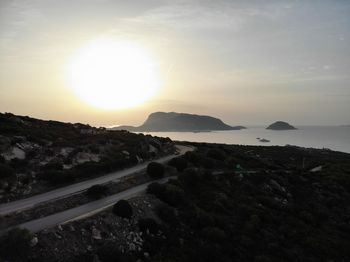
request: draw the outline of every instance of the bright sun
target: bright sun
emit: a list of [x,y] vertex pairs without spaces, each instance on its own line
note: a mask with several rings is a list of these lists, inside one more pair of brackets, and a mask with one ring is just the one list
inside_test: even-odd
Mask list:
[[141,104],[156,94],[160,84],[156,66],[154,62],[145,50],[131,43],[123,41],[103,40],[97,40],[80,49],[69,64],[68,69],[68,76],[69,84],[74,90],[80,99],[95,107],[106,109],[121,109],[133,107]]

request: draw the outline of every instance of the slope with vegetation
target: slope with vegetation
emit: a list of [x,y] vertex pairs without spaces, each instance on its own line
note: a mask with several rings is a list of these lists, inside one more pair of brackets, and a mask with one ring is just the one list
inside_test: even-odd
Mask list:
[[45,121],[6,113],[0,115],[0,201],[4,202],[44,191],[57,186],[70,183],[134,165],[149,159],[172,153],[174,149],[173,143],[170,139],[135,134],[124,131],[113,131],[82,124],[73,124],[54,121]]
[[350,227],[349,223],[350,211],[350,155],[338,152],[294,147],[233,146],[227,145],[191,143],[198,149],[168,163],[177,170],[177,177],[164,184],[154,183],[149,185],[147,190],[149,194],[118,203],[112,208],[92,217],[49,230],[38,234],[39,244],[29,250],[28,257],[35,261],[39,258],[48,261],[221,261],[349,261]]
[[[165,217],[162,229],[168,240],[164,241],[154,238],[148,238],[149,251],[153,256],[152,261],[346,261],[350,259],[350,226],[349,222],[350,208],[348,204],[350,200],[350,155],[336,152],[288,147],[262,147],[207,145],[197,145],[199,151],[187,153],[182,159],[188,162],[190,168],[179,174],[178,179],[162,185],[156,184],[149,185],[148,192],[156,196],[168,205],[167,210],[157,211],[160,217]],[[219,169],[223,170],[220,174],[212,171]],[[314,169],[316,165],[324,168]]]

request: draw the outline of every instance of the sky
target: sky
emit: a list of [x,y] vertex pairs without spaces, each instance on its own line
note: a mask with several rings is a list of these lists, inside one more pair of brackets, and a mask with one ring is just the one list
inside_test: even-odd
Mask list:
[[[283,120],[298,125],[333,125],[350,124],[350,0],[305,0],[301,1],[191,0],[182,1],[172,0],[59,0],[0,0],[0,111],[68,122],[80,122],[98,126],[108,126],[122,124],[140,125],[152,111],[173,111],[209,115],[217,117],[232,125],[266,125],[277,120]],[[95,108],[81,100],[67,83],[66,78],[67,65],[76,52],[90,42],[101,37],[132,42],[145,49],[152,56],[159,70],[160,87],[156,95],[144,103],[129,109],[108,110]]]

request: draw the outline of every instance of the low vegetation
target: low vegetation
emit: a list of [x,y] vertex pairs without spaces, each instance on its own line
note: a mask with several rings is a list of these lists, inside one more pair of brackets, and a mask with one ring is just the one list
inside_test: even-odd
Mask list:
[[127,200],[121,200],[114,204],[113,209],[113,213],[120,217],[129,219],[131,218],[133,214],[133,210],[131,206]]
[[172,183],[162,184],[157,183],[153,183],[148,186],[147,193],[153,194],[166,203],[172,206],[176,206],[180,205],[185,202],[185,198],[184,191],[177,185]]
[[155,212],[159,218],[163,221],[167,223],[172,223],[176,221],[177,219],[176,209],[166,204],[160,204],[155,207]]
[[178,172],[182,172],[183,170],[187,168],[188,164],[186,159],[181,157],[177,157],[172,159],[171,159],[168,164],[168,165],[172,166],[176,168]]
[[101,198],[107,194],[107,186],[103,185],[92,185],[87,191],[88,198],[89,197],[93,199],[97,199]]
[[151,178],[156,179],[162,178],[164,176],[165,170],[164,166],[160,163],[154,162],[152,162],[148,164],[147,169],[147,173]]
[[158,233],[158,232],[161,228],[161,226],[152,218],[143,218],[138,221],[138,224],[140,231],[147,234],[148,233],[154,234]]
[[[152,261],[346,261],[350,259],[350,226],[348,222],[350,194],[350,168],[349,163],[350,155],[322,150],[313,150],[290,147],[243,147],[197,144],[199,150],[187,154],[183,157],[188,161],[190,168],[179,174],[178,179],[162,184],[153,183],[148,188],[148,192],[155,195],[166,204],[155,207],[155,212],[164,223],[162,229],[167,240],[148,239],[147,249],[152,255]],[[325,166],[322,171],[314,172],[308,170],[319,165]],[[213,160],[209,169],[202,158],[209,158]],[[220,174],[214,175],[212,170],[219,169],[223,170]]]
[[30,251],[31,246],[31,240],[33,239],[33,235],[29,231],[25,229],[14,228],[8,232],[4,235],[0,237],[0,258],[2,258],[6,261],[25,261]]

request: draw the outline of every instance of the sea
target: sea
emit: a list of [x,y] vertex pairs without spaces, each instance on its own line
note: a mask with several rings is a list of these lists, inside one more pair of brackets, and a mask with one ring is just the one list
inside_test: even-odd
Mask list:
[[[298,126],[296,130],[286,130],[282,131],[268,130],[264,127],[256,126],[248,126],[247,129],[239,130],[222,131],[200,132],[149,132],[144,134],[151,134],[152,136],[167,137],[171,138],[172,140],[198,142],[233,144],[248,145],[258,145],[269,146],[280,145],[278,146],[292,145],[309,148],[329,149],[343,152],[350,153],[350,126]],[[261,142],[262,139],[268,140],[270,142]]]

